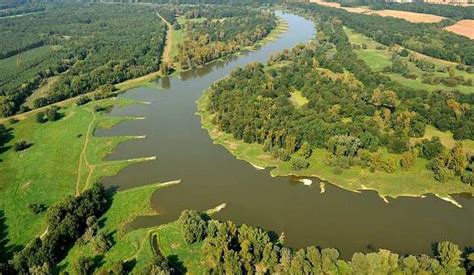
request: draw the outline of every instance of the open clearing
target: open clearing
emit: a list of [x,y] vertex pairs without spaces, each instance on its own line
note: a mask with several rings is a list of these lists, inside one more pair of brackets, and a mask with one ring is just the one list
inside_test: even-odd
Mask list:
[[372,10],[367,7],[342,7],[340,3],[327,2],[320,0],[310,0],[310,2],[329,7],[343,9],[349,12],[356,13],[360,13],[383,16],[383,17],[388,16],[405,20],[414,23],[436,23],[442,21],[445,17],[429,14],[419,13],[402,11],[394,10]]
[[291,95],[290,100],[294,106],[299,107],[301,107],[307,103],[308,103],[308,99],[302,95],[301,91],[293,91],[295,92],[291,92]]
[[460,35],[465,36],[471,39],[474,39],[474,20],[461,20],[454,24],[445,28],[444,29],[449,31]]
[[[425,138],[430,139],[435,136],[440,138],[441,143],[448,148],[452,148],[455,144],[457,140],[454,140],[453,135],[450,131],[443,132],[437,129],[430,125],[428,125],[425,131],[425,135],[421,138],[411,138],[411,142],[414,143],[418,142]],[[474,153],[474,141],[472,140],[463,140],[464,149],[465,151],[470,153]]]

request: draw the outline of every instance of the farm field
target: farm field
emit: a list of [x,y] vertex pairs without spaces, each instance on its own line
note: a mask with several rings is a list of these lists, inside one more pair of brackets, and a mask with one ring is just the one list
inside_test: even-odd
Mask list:
[[474,20],[462,20],[457,22],[453,25],[444,28],[447,30],[455,33],[461,35],[465,36],[469,38],[474,39]]
[[370,14],[375,14],[384,17],[386,16],[393,17],[406,20],[407,21],[414,23],[437,23],[445,19],[444,17],[436,15],[427,14],[411,12],[394,10],[379,10],[375,11],[371,11],[367,13]]
[[[347,28],[344,29],[348,36],[351,43],[360,45],[364,44],[367,45],[367,49],[355,49],[354,51],[360,59],[364,60],[368,66],[375,71],[382,72],[384,68],[391,65],[393,52],[383,45],[361,34],[355,32]],[[430,91],[434,91],[442,89],[447,90],[458,90],[463,93],[469,94],[474,92],[473,86],[458,85],[455,87],[449,87],[443,84],[438,84],[434,85],[423,83],[420,77],[424,72],[413,64],[414,63],[408,61],[408,57],[403,58],[403,60],[407,61],[409,71],[417,75],[418,79],[408,79],[399,74],[391,73],[383,73],[390,77],[393,80],[407,87],[415,89],[420,89]],[[452,62],[441,60],[417,53],[413,52],[415,55],[432,63],[437,67],[449,68],[450,67],[454,67],[458,64]],[[474,81],[474,74],[457,69],[455,69],[455,74]],[[446,72],[440,72],[436,71],[431,73],[435,76],[446,77],[450,75]]]
[[331,2],[326,2],[323,0],[310,0],[310,2],[329,7],[343,9],[349,12],[355,13],[359,13],[371,15],[378,15],[383,17],[387,16],[402,19],[412,23],[437,23],[446,18],[436,15],[420,13],[411,12],[394,10],[372,10],[368,7],[344,7],[340,5],[342,4]]

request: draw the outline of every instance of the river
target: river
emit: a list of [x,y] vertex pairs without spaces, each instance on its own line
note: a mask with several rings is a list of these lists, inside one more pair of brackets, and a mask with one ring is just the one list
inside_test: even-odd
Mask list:
[[345,259],[357,251],[367,252],[385,248],[401,254],[432,254],[432,244],[438,241],[447,240],[457,243],[462,247],[474,246],[474,200],[467,196],[454,196],[463,208],[456,207],[452,204],[429,195],[424,198],[399,198],[386,203],[373,191],[354,193],[326,183],[326,192],[321,195],[317,178],[313,180],[313,184],[309,187],[289,177],[271,177],[268,170],[257,170],[248,163],[238,160],[221,146],[213,144],[206,130],[201,128],[200,119],[196,114],[196,101],[213,82],[226,76],[235,68],[253,62],[265,62],[272,54],[305,42],[315,37],[314,25],[309,21],[297,15],[278,13],[288,23],[289,29],[277,41],[269,43],[255,51],[249,52],[184,73],[180,77],[162,78],[152,87],[142,87],[130,90],[120,96],[149,103],[112,108],[111,116],[139,116],[147,119],[126,121],[110,129],[96,130],[96,136],[132,135],[146,135],[145,139],[130,141],[120,144],[107,160],[117,160],[153,156],[158,159],[129,166],[116,175],[102,180],[106,186],[117,186],[120,190],[150,183],[183,180],[179,184],[160,189],[153,195],[152,205],[161,215],[152,217],[139,217],[132,223],[132,227],[152,226],[176,220],[183,209],[207,210],[225,202],[228,206],[213,217],[222,220],[231,220],[237,223],[244,223],[280,233],[285,232],[285,244],[295,248],[313,245],[338,248]]

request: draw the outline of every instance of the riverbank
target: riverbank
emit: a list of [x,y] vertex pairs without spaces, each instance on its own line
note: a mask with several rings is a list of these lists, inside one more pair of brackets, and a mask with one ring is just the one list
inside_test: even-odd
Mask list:
[[[41,124],[36,121],[34,116],[30,116],[14,124],[7,125],[12,137],[1,151],[5,150],[0,156],[0,209],[4,211],[5,225],[8,229],[5,238],[9,247],[24,246],[43,231],[45,226],[46,215],[44,211],[37,214],[30,210],[30,205],[38,205],[51,206],[61,199],[68,195],[76,195],[96,181],[103,177],[112,176],[122,169],[132,164],[149,160],[145,158],[115,161],[104,161],[105,156],[111,153],[120,143],[141,137],[129,136],[101,137],[94,136],[94,130],[101,128],[108,128],[135,117],[109,117],[104,111],[96,112],[97,108],[106,110],[114,106],[123,106],[137,103],[131,100],[112,98],[91,102],[85,105],[64,107],[59,111],[59,120]],[[12,147],[16,143],[23,140],[30,144],[29,148],[20,152],[15,152]]]
[[[334,173],[334,167],[327,165],[325,160],[329,154],[323,149],[314,149],[312,156],[307,161],[311,164],[307,169],[296,171],[292,169],[290,163],[275,159],[268,153],[263,150],[263,146],[256,143],[248,144],[236,139],[230,134],[220,131],[212,122],[212,115],[206,108],[209,101],[207,90],[198,101],[198,114],[201,118],[202,128],[206,129],[215,143],[223,146],[238,159],[243,160],[254,166],[271,168],[271,176],[284,176],[315,177],[349,191],[358,192],[365,190],[372,190],[377,192],[382,199],[402,197],[420,197],[427,194],[434,194],[456,205],[460,205],[449,195],[453,194],[464,193],[474,194],[474,188],[463,183],[459,180],[451,180],[446,183],[441,183],[435,180],[431,171],[426,169],[427,160],[418,158],[410,170],[406,171],[397,166],[394,173],[377,172],[370,172],[367,168],[353,167]],[[382,156],[389,159],[398,160],[398,156],[384,151]]]

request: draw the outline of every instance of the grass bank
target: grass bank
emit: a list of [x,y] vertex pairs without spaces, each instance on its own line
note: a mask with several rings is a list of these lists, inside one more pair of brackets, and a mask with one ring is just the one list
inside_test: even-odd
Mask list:
[[[375,190],[381,197],[420,196],[430,193],[450,199],[450,194],[461,193],[469,193],[474,194],[474,188],[463,183],[458,179],[453,179],[444,184],[435,180],[431,171],[426,169],[427,161],[420,158],[416,160],[415,164],[410,170],[406,171],[397,166],[394,173],[377,172],[370,172],[368,168],[354,167],[342,170],[342,173],[334,173],[334,167],[327,165],[326,160],[329,153],[323,149],[315,149],[312,155],[308,160],[310,164],[309,168],[299,171],[293,170],[289,162],[285,162],[275,159],[268,153],[263,150],[263,146],[256,143],[248,144],[236,139],[230,134],[220,131],[212,122],[212,115],[206,108],[209,100],[207,91],[198,101],[198,113],[201,118],[202,127],[207,130],[214,143],[223,146],[239,159],[246,161],[257,167],[273,168],[271,176],[287,176],[291,175],[305,177],[316,177],[348,190],[358,192],[362,190]],[[391,154],[385,150],[381,151],[383,159],[399,162],[400,155]]]
[[[123,105],[135,103],[129,100],[111,98],[99,101],[95,101],[83,106],[70,106],[60,110],[61,118],[57,121],[41,124],[37,123],[34,116],[27,116],[16,124],[8,125],[12,138],[2,150],[0,157],[0,207],[4,212],[7,231],[7,246],[13,248],[13,246],[23,246],[44,230],[45,226],[45,212],[35,215],[27,206],[31,204],[41,204],[49,206],[55,203],[67,195],[74,195],[81,191],[94,181],[102,177],[113,175],[123,168],[135,162],[143,161],[143,159],[124,161],[104,161],[103,158],[112,151],[120,143],[137,137],[118,136],[114,137],[93,137],[94,128],[110,127],[130,118],[126,117],[110,117],[101,112],[94,112],[94,106],[99,106],[105,109],[110,108],[114,105]],[[17,142],[22,140],[27,141],[32,146],[22,152],[15,152],[11,147]]]

